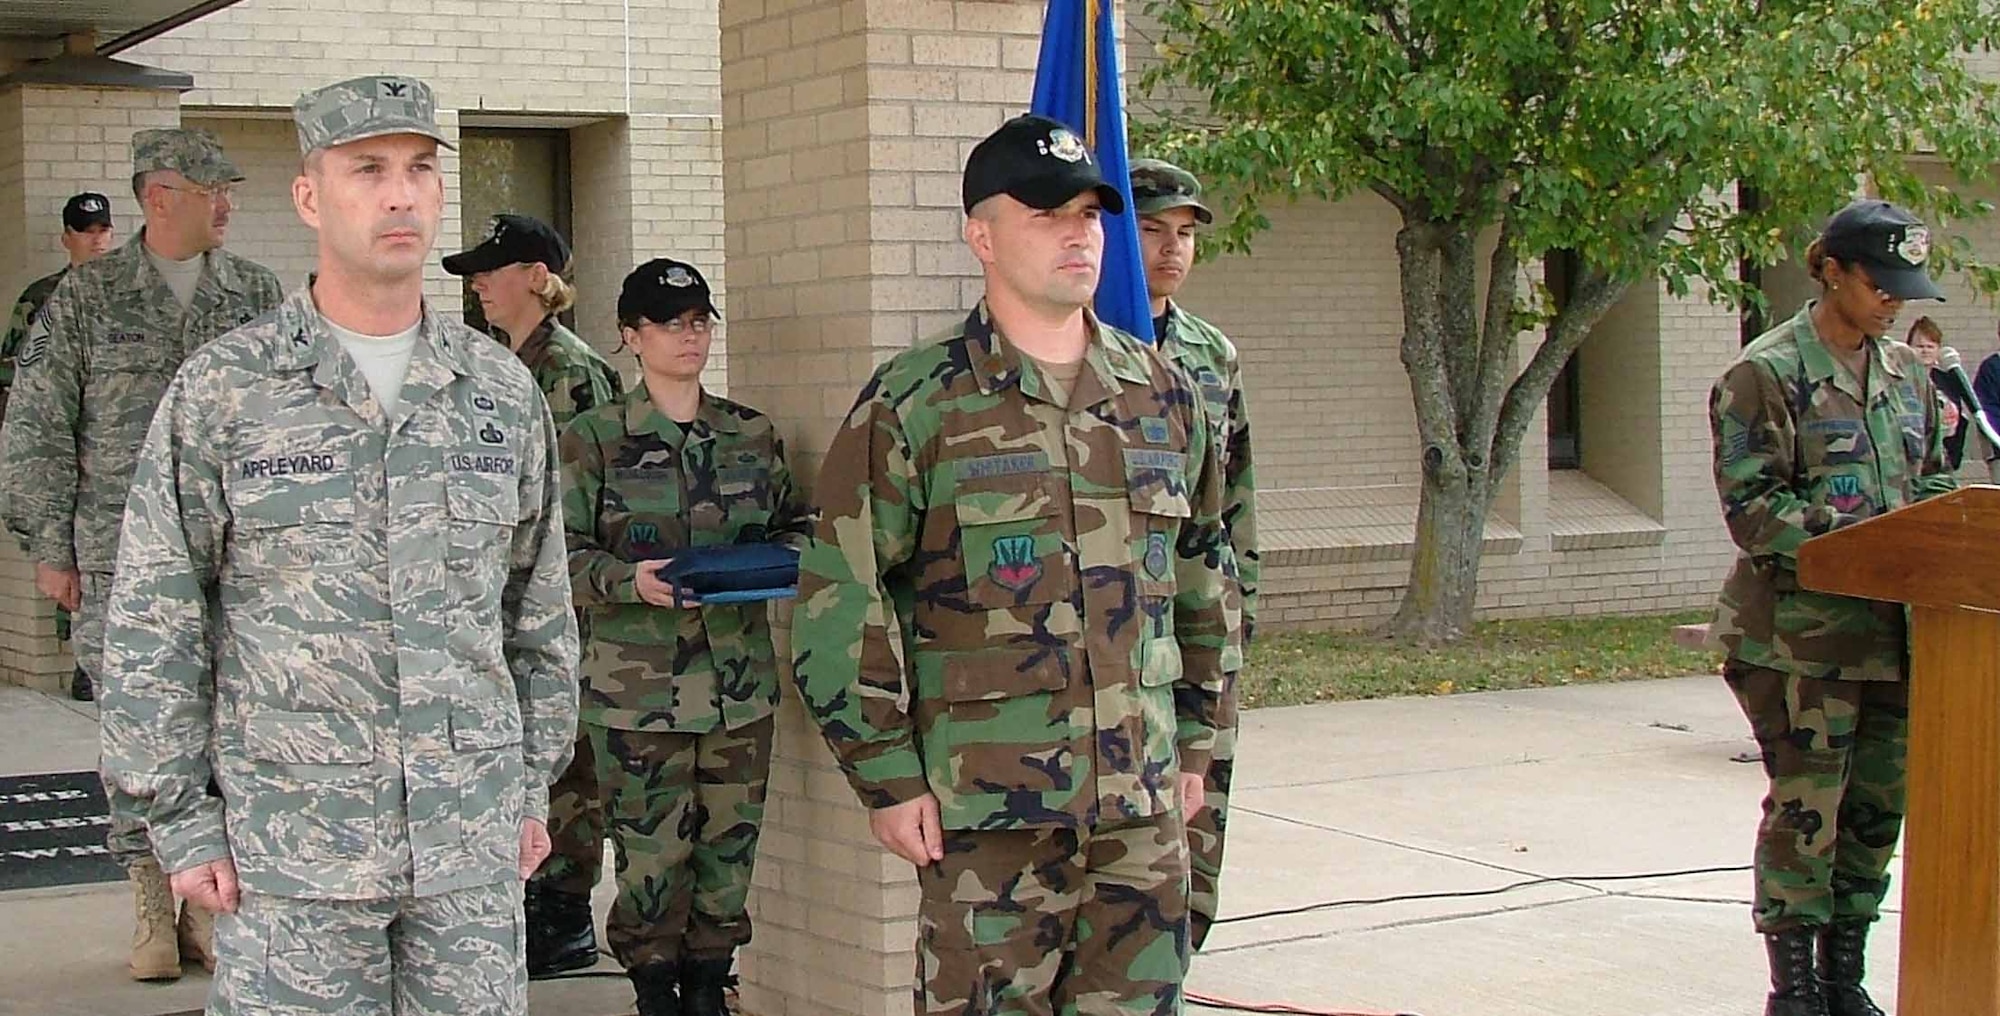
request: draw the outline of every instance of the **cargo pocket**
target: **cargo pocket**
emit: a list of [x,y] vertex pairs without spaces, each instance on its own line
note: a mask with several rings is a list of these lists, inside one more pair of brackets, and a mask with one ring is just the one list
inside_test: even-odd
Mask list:
[[265,711],[248,715],[243,727],[245,765],[238,807],[229,810],[232,841],[251,845],[250,854],[296,859],[349,860],[371,857],[376,851],[376,802],[372,729],[359,718],[329,713]]
[[512,700],[455,703],[451,717],[451,743],[458,770],[462,839],[477,852],[493,857],[505,857],[517,852],[523,805],[523,723]]
[[1035,473],[958,480],[955,506],[968,601],[973,608],[991,610],[1057,602],[1072,597],[1075,583],[1074,570],[1068,563],[1059,511],[1064,501],[1053,491],[1051,474]]
[[926,735],[925,750],[932,786],[950,787],[958,800],[1012,792],[1068,791],[1074,787],[1070,710],[1056,707],[1055,696],[1068,687],[1074,662],[1067,649],[1053,647],[1029,651],[999,650],[948,654],[942,667],[947,718]]

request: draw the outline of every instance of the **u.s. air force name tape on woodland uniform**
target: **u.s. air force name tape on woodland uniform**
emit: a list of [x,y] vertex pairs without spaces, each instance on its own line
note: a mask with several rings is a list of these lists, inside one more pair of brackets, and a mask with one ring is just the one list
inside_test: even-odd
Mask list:
[[[865,806],[880,808],[935,794],[946,834],[944,861],[920,869],[919,996],[923,1013],[1000,1011],[1008,999],[1090,999],[1100,1012],[1178,1012],[1186,940],[1185,853],[1175,774],[1205,770],[1217,733],[1233,722],[1220,664],[1227,637],[1220,480],[1198,396],[1163,358],[1117,330],[1091,322],[1096,332],[1066,407],[1052,401],[1044,375],[994,331],[983,306],[954,335],[900,355],[876,372],[835,437],[817,486],[823,515],[803,560],[795,619],[796,669],[802,695]],[[904,644],[889,645],[891,615]]]
[[[134,484],[111,615],[108,654],[116,669],[104,700],[106,765],[121,787],[145,803],[159,857],[171,871],[229,858],[242,878],[243,905],[217,928],[222,962],[211,1013],[342,1010],[409,1013],[524,1012],[519,868],[525,820],[545,817],[549,783],[567,760],[575,731],[577,645],[560,527],[559,466],[548,408],[527,370],[490,340],[424,307],[397,412],[390,419],[304,289],[272,315],[193,354],[168,387]],[[295,108],[305,152],[395,133],[435,137],[430,89],[409,78],[362,78],[305,95]]]

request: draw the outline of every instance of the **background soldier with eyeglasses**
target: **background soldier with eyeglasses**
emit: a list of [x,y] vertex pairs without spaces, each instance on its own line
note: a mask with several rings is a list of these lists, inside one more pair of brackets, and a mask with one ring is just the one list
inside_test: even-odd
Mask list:
[[[279,305],[282,284],[268,268],[221,250],[232,209],[231,187],[243,178],[208,131],[142,130],[133,136],[133,190],[145,217],[141,232],[117,250],[72,269],[54,291],[19,351],[6,428],[0,435],[0,475],[7,479],[5,523],[24,542],[36,568],[36,588],[75,614],[74,645],[78,664],[90,681],[99,684],[104,620],[129,485],[153,414],[183,358],[194,349]],[[128,968],[136,980],[170,980],[180,977],[182,951],[210,966],[210,917],[192,906],[177,919],[172,895],[130,800],[108,790],[111,802],[110,853],[126,867],[134,883],[137,924]]]

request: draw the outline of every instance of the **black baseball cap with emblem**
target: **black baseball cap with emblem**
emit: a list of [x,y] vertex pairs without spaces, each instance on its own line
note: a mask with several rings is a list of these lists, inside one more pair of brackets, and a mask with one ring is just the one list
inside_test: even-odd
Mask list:
[[65,204],[62,211],[62,220],[65,228],[73,232],[81,232],[97,226],[113,226],[109,199],[100,193],[84,192],[72,196]]
[[450,274],[464,276],[490,271],[513,264],[542,264],[558,275],[568,268],[571,256],[570,247],[554,229],[537,218],[516,214],[501,214],[494,217],[484,240],[475,247],[442,259],[443,268]]
[[1930,248],[1930,231],[1909,211],[1883,200],[1861,199],[1848,204],[1829,220],[1821,236],[1824,253],[1840,262],[1862,264],[1876,287],[1890,296],[1902,300],[1930,299],[1942,302],[1946,298],[1924,268]]
[[698,270],[688,263],[668,258],[658,258],[639,265],[624,279],[617,305],[617,318],[622,323],[636,322],[641,319],[655,323],[668,322],[691,310],[699,310],[714,318],[721,318],[713,303],[710,287]]
[[1080,137],[1061,122],[1032,113],[1012,118],[974,147],[966,163],[962,183],[963,208],[968,213],[980,202],[1003,193],[1031,207],[1044,210],[1058,208],[1085,191],[1096,191],[1106,212],[1122,215],[1126,204],[1117,188],[1106,182],[1097,163]]

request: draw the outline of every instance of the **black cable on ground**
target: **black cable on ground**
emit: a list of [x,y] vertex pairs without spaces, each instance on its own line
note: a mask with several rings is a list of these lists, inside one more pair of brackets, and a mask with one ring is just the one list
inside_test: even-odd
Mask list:
[[1749,864],[1673,870],[1669,871],[1604,875],[1566,875],[1537,877],[1486,889],[1403,894],[1380,897],[1334,900],[1288,908],[1282,908],[1218,918],[1212,923],[1217,925],[1252,921],[1336,909],[1375,906],[1401,902],[1490,897],[1546,884],[1636,881],[1752,871]]

